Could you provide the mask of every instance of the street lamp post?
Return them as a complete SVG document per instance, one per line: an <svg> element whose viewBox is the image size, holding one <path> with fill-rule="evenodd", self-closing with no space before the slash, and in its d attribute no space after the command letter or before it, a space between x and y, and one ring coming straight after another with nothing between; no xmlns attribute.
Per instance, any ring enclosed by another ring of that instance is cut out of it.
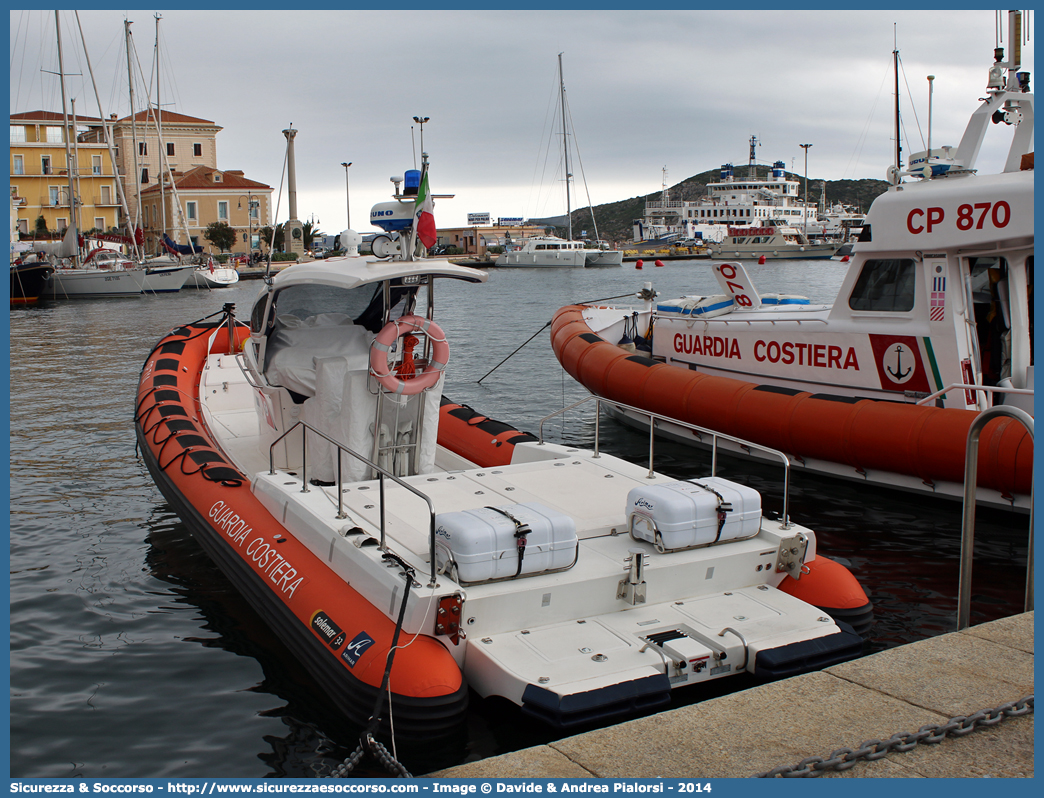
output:
<svg viewBox="0 0 1044 798"><path fill-rule="evenodd" d="M259 203L256 195L249 194L245 196L248 200L248 262L252 259L253 251L252 233L253 215L256 208L258 207ZM238 209L242 210L242 201L243 197L241 194L238 204Z"/></svg>
<svg viewBox="0 0 1044 798"><path fill-rule="evenodd" d="M350 202L349 179L349 168L352 164L352 162L342 162L341 165L345 168L346 180L346 214L347 224L346 229L351 229L350 218Z"/></svg>
<svg viewBox="0 0 1044 798"><path fill-rule="evenodd" d="M807 182L807 175L808 171L807 167L808 149L813 146L810 142L809 144L800 144L799 146L804 149L804 158L805 162L804 169L804 207L803 211L804 227L804 234L807 239L807 211L808 205Z"/></svg>
<svg viewBox="0 0 1044 798"><path fill-rule="evenodd" d="M424 123L429 121L430 117L424 116L414 116L413 120L420 125L420 145L422 156L422 158L424 153L423 136L423 129Z"/></svg>

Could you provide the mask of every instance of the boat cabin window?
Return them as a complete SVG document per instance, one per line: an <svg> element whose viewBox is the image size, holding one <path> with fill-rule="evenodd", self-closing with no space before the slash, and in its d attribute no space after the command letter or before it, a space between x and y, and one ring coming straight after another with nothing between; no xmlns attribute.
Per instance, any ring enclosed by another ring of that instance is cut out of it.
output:
<svg viewBox="0 0 1044 798"><path fill-rule="evenodd" d="M913 310L915 298L915 262L911 259L884 259L865 261L849 300L850 309L859 310L894 312L904 312Z"/></svg>

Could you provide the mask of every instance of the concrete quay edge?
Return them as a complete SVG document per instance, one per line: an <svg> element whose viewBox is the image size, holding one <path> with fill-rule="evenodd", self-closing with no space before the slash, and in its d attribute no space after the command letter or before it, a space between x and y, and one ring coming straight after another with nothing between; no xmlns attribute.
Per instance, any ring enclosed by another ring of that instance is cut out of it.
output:
<svg viewBox="0 0 1044 798"><path fill-rule="evenodd" d="M1034 612L1029 612L890 649L846 663L650 716L428 774L432 778L745 778L813 756L827 757L840 747L856 748L869 739L886 739L898 732L915 732L927 724L943 724L951 718L993 708L1033 694L1034 656ZM1033 712L935 744L920 744L908 753L890 752L877 762L861 760L849 770L823 772L819 778L1033 778Z"/></svg>

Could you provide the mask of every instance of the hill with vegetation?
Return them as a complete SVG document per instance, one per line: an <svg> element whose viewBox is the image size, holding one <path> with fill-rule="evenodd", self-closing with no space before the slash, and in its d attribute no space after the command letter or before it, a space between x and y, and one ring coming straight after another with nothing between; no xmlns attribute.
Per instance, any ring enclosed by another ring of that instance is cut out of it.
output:
<svg viewBox="0 0 1044 798"><path fill-rule="evenodd" d="M621 244L631 241L633 236L633 220L643 218L647 199L660 199L662 190L647 195L595 206L594 211L599 237L604 240ZM864 211L869 209L871 201L888 189L887 181L871 179L823 181L809 177L808 181L809 201L818 203L820 194L820 183L825 182L827 205L839 202ZM669 199L674 200L695 201L705 195L707 184L720 180L720 169L716 168L693 176L669 188ZM591 212L587 206L571 213L574 232L590 228ZM736 181L746 179L750 168L746 165L736 165L734 172ZM803 189L804 177L787 172L786 177L800 181ZM766 168L762 166L757 171L764 178ZM565 236L566 231L560 228L557 233Z"/></svg>

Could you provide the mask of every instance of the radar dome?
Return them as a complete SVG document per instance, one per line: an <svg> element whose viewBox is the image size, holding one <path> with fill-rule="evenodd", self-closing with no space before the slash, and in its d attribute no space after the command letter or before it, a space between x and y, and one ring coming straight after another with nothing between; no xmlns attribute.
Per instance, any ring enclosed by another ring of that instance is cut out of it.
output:
<svg viewBox="0 0 1044 798"><path fill-rule="evenodd" d="M358 255L358 249L363 237L357 232L351 229L346 229L340 235L340 246L346 251L346 255L350 256L354 256Z"/></svg>

